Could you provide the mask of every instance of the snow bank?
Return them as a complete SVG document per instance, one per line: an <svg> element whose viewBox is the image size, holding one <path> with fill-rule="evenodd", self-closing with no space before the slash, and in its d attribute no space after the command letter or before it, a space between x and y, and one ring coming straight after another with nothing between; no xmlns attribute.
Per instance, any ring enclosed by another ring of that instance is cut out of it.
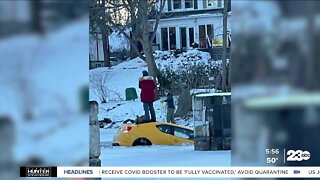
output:
<svg viewBox="0 0 320 180"><path fill-rule="evenodd" d="M204 64L208 64L211 58L210 54L206 52L199 51L199 50L194 49L192 50L188 50L187 52L183 52L182 54L175 55L173 51L156 51L154 55L156 63L160 69L169 68L173 70L181 69L182 68L187 65L195 65L203 63Z"/></svg>

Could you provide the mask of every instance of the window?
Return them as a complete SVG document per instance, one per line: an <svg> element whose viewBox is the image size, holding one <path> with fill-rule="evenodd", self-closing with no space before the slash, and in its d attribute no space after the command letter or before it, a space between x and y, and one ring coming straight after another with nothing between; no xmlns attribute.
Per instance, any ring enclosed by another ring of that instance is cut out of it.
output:
<svg viewBox="0 0 320 180"><path fill-rule="evenodd" d="M172 126L166 125L160 125L156 126L161 132L172 135Z"/></svg>
<svg viewBox="0 0 320 180"><path fill-rule="evenodd" d="M185 0L185 8L193 8L193 0Z"/></svg>
<svg viewBox="0 0 320 180"><path fill-rule="evenodd" d="M182 5L181 0L173 0L173 8L176 9L181 9L181 3Z"/></svg>
<svg viewBox="0 0 320 180"><path fill-rule="evenodd" d="M174 27L171 27L167 28L161 28L161 44L162 50L172 50L176 49L176 28Z"/></svg>
<svg viewBox="0 0 320 180"><path fill-rule="evenodd" d="M171 0L169 0L167 1L168 7L168 11L172 11L172 4Z"/></svg>
<svg viewBox="0 0 320 180"><path fill-rule="evenodd" d="M186 31L186 27L181 27L180 30L180 34L181 44L181 48L187 48L187 38L186 34L187 36Z"/></svg>
<svg viewBox="0 0 320 180"><path fill-rule="evenodd" d="M214 37L213 30L213 25L207 25L206 30L207 28L207 34L206 38L207 38L208 47L212 47L212 41Z"/></svg>
<svg viewBox="0 0 320 180"><path fill-rule="evenodd" d="M100 64L96 64L96 68L101 67L103 66Z"/></svg>
<svg viewBox="0 0 320 180"><path fill-rule="evenodd" d="M194 46L194 28L189 28L189 46L192 47Z"/></svg>
<svg viewBox="0 0 320 180"><path fill-rule="evenodd" d="M174 129L174 136L176 136L181 138L188 139L192 140L194 136L194 132L191 130L178 127L173 127Z"/></svg>
<svg viewBox="0 0 320 180"><path fill-rule="evenodd" d="M205 25L199 25L199 47L202 48L206 48L206 36Z"/></svg>
<svg viewBox="0 0 320 180"><path fill-rule="evenodd" d="M170 46L170 50L176 49L176 28L174 27L170 27L169 30L169 38Z"/></svg>
<svg viewBox="0 0 320 180"><path fill-rule="evenodd" d="M206 48L211 47L211 40L212 40L214 36L213 31L213 25L199 25L199 47L202 48Z"/></svg>
<svg viewBox="0 0 320 180"><path fill-rule="evenodd" d="M194 0L194 9L198 9L198 0Z"/></svg>
<svg viewBox="0 0 320 180"><path fill-rule="evenodd" d="M161 44L162 50L167 50L169 49L168 44L168 29L166 28L161 28Z"/></svg>
<svg viewBox="0 0 320 180"><path fill-rule="evenodd" d="M207 3L208 7L218 7L218 0L207 0Z"/></svg>

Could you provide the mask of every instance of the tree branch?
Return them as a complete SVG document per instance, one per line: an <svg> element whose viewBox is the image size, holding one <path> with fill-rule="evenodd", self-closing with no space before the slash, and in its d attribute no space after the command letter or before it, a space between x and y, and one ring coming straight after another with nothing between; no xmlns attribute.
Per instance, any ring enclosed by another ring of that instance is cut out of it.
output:
<svg viewBox="0 0 320 180"><path fill-rule="evenodd" d="M156 35L156 31L157 31L161 16L162 16L162 14L165 4L166 0L162 0L158 1L160 2L160 7L159 11L157 11L156 19L154 28L150 39L150 43L152 43Z"/></svg>

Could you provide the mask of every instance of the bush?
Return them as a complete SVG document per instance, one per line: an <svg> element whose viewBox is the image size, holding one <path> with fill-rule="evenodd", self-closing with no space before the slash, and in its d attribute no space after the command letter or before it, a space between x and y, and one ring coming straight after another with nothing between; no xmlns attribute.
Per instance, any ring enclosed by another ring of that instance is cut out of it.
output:
<svg viewBox="0 0 320 180"><path fill-rule="evenodd" d="M174 51L156 51L154 55L158 68L160 69L161 77L158 79L160 83L160 95L164 88L171 88L174 94L180 94L184 89L201 88L214 88L219 89L221 85L222 77L221 73L222 65L222 61L217 61L211 60L211 57L209 53L196 50L191 50L184 52L181 50Z"/></svg>
<svg viewBox="0 0 320 180"><path fill-rule="evenodd" d="M182 66L176 70L173 69L167 66L160 71L162 76L160 84L161 84L161 88L171 88L175 94L180 94L183 89L188 89L205 87L214 88L212 87L218 88L215 86L217 82L221 81L222 76L221 75L221 65L217 65L217 63L213 62L206 64L202 63L185 65Z"/></svg>

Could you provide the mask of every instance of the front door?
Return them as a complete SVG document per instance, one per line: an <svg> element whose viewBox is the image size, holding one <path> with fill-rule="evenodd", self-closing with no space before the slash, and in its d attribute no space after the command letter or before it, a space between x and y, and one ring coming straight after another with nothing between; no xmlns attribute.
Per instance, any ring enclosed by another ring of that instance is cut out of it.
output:
<svg viewBox="0 0 320 180"><path fill-rule="evenodd" d="M181 44L180 45L181 49L187 49L187 36L186 27L180 27L180 38L181 42L180 40Z"/></svg>
<svg viewBox="0 0 320 180"><path fill-rule="evenodd" d="M170 27L169 30L169 44L170 50L175 50L176 48L176 28L174 27Z"/></svg>

